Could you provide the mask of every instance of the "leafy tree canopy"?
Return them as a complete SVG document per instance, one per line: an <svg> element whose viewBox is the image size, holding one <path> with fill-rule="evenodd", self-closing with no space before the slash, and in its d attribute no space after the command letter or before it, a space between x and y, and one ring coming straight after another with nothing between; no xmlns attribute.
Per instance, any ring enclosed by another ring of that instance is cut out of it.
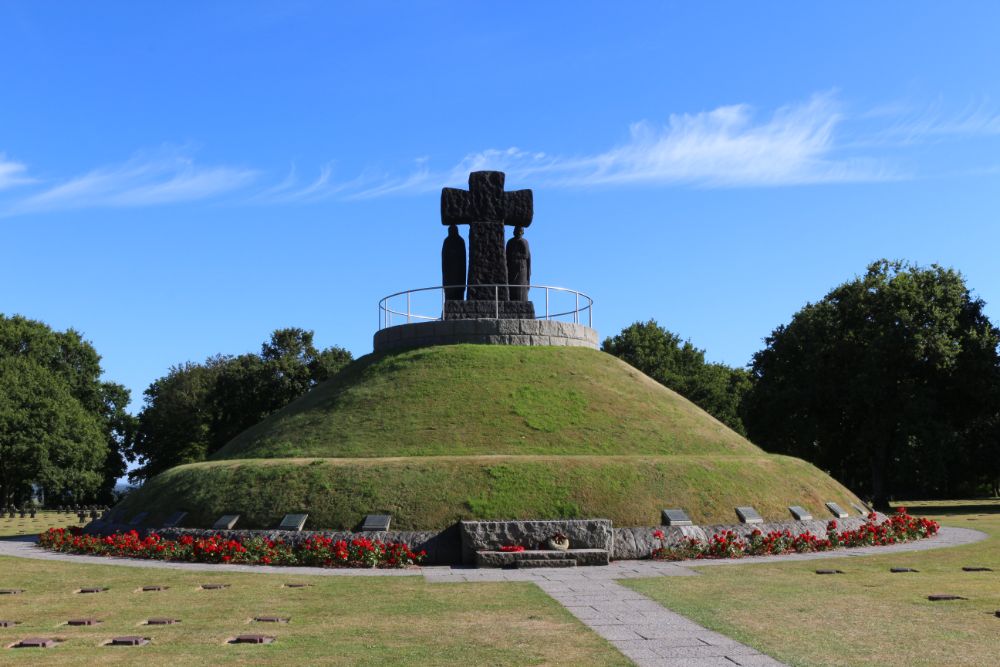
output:
<svg viewBox="0 0 1000 667"><path fill-rule="evenodd" d="M684 396L734 430L746 435L739 413L739 408L742 397L749 387L749 376L745 370L732 368L722 364L705 362L704 352L651 320L644 323L636 322L622 330L618 335L604 340L602 350L620 358L662 384Z"/></svg>
<svg viewBox="0 0 1000 667"><path fill-rule="evenodd" d="M215 356L200 364L189 363L172 367L167 375L153 382L144 393L145 406L139 416L138 427L132 452L143 464L129 475L133 480L144 480L174 466L203 460L235 436L335 374L353 358L350 352L338 346L320 350L313 344L313 332L296 328L275 330L258 353L235 356Z"/></svg>
<svg viewBox="0 0 1000 667"><path fill-rule="evenodd" d="M972 297L960 273L934 265L926 269L897 261L881 260L870 264L865 275L836 287L819 302L804 307L766 339L766 347L754 356L751 370L753 386L743 405L744 424L754 441L772 451L791 454L809 460L882 506L891 495L944 496L965 490L998 471L985 469L985 448L996 451L995 440L983 437L996 413L999 333L983 313L983 301Z"/></svg>
<svg viewBox="0 0 1000 667"><path fill-rule="evenodd" d="M82 410L98 419L104 443L100 462L95 469L100 476L100 483L95 487L85 484L74 486L58 482L50 488L43 483L48 501L55 502L62 494L73 493L65 499L81 502L89 500L110 501L110 494L118 478L125 472L123 453L128 446L133 426L133 418L125 411L129 401L129 391L123 385L101 381L100 357L93 346L72 329L62 332L54 331L44 323L18 316L7 317L0 314L0 360L19 360L31 362L37 371L21 371L19 377L32 377L44 371L51 381L58 383ZM87 461L87 467L80 469L80 474L92 472ZM49 474L48 479L56 479Z"/></svg>

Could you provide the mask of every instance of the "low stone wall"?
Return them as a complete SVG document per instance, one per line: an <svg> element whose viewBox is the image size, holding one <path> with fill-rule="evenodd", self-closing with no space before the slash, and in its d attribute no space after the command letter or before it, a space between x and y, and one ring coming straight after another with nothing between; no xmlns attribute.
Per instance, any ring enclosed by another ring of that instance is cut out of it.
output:
<svg viewBox="0 0 1000 667"><path fill-rule="evenodd" d="M375 333L373 343L375 352L440 345L469 343L476 344L566 346L586 347L598 349L599 344L597 331L585 325L551 320L513 319L482 319L478 320L454 320L411 323L388 327Z"/></svg>
<svg viewBox="0 0 1000 667"><path fill-rule="evenodd" d="M611 520L605 519L588 519L586 520L556 520L522 521L518 520L498 521L460 521L459 526L461 537L462 562L468 564L476 562L476 552L497 550L501 546L519 544L529 549L535 549L557 533L562 533L568 538L572 549L603 549L609 554L613 553L614 533Z"/></svg>

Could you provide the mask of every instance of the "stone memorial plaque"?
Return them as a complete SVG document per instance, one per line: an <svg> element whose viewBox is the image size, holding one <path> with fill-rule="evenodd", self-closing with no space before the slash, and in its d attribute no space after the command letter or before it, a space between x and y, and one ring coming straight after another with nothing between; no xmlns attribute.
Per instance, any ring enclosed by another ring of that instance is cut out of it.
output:
<svg viewBox="0 0 1000 667"><path fill-rule="evenodd" d="M867 516L869 512L866 508L856 503L851 503L852 508L858 512L860 516Z"/></svg>
<svg viewBox="0 0 1000 667"><path fill-rule="evenodd" d="M835 502L826 502L825 504L827 508L835 517L840 519L849 518L849 514Z"/></svg>
<svg viewBox="0 0 1000 667"><path fill-rule="evenodd" d="M141 646L149 643L149 638L137 636L120 636L112 638L110 644L114 646Z"/></svg>
<svg viewBox="0 0 1000 667"><path fill-rule="evenodd" d="M246 634L242 635L239 635L231 640L230 643L237 644L266 644L273 643L275 638L268 636L256 634Z"/></svg>
<svg viewBox="0 0 1000 667"><path fill-rule="evenodd" d="M89 594L105 592L108 589L105 587L84 587L79 590L79 593L84 594Z"/></svg>
<svg viewBox="0 0 1000 667"><path fill-rule="evenodd" d="M172 625L181 621L173 618L163 617L155 617L147 620L147 625Z"/></svg>
<svg viewBox="0 0 1000 667"><path fill-rule="evenodd" d="M228 584L211 583L207 584L203 584L199 587L204 590L219 590L227 588L231 585Z"/></svg>
<svg viewBox="0 0 1000 667"><path fill-rule="evenodd" d="M181 522L186 517L188 513L183 511L179 511L172 514L163 522L162 527L167 528L171 528L178 527Z"/></svg>
<svg viewBox="0 0 1000 667"><path fill-rule="evenodd" d="M991 572L994 570L990 567L974 566L963 566L961 571L968 572Z"/></svg>
<svg viewBox="0 0 1000 667"><path fill-rule="evenodd" d="M312 584L302 583L286 583L283 587L296 589L299 588L303 588L312 586Z"/></svg>
<svg viewBox="0 0 1000 667"><path fill-rule="evenodd" d="M212 527L212 530L232 530L241 516L237 514L233 515L224 515L218 519Z"/></svg>
<svg viewBox="0 0 1000 667"><path fill-rule="evenodd" d="M269 623L290 623L290 618L285 617L273 616L258 616L254 617L254 622Z"/></svg>
<svg viewBox="0 0 1000 667"><path fill-rule="evenodd" d="M735 508L736 513L741 523L748 524L752 524L763 523L763 519L753 507L749 506L741 506Z"/></svg>
<svg viewBox="0 0 1000 667"><path fill-rule="evenodd" d="M17 595L25 592L25 589L18 589L0 589L0 595Z"/></svg>
<svg viewBox="0 0 1000 667"><path fill-rule="evenodd" d="M361 528L362 532L383 532L389 530L391 519L391 515L370 514L372 515L367 515Z"/></svg>
<svg viewBox="0 0 1000 667"><path fill-rule="evenodd" d="M38 638L35 637L31 638L27 638L22 640L15 645L18 648L50 648L56 645L55 640L50 638Z"/></svg>
<svg viewBox="0 0 1000 667"><path fill-rule="evenodd" d="M821 575L844 574L844 572L838 569L818 569L814 573Z"/></svg>
<svg viewBox="0 0 1000 667"><path fill-rule="evenodd" d="M672 508L668 509L662 509L661 516L662 525L669 526L688 526L693 525L693 523L684 510L677 508Z"/></svg>
<svg viewBox="0 0 1000 667"><path fill-rule="evenodd" d="M97 618L78 618L76 619L71 619L67 621L67 625L74 626L93 626L99 624L100 622Z"/></svg>
<svg viewBox="0 0 1000 667"><path fill-rule="evenodd" d="M308 514L286 514L281 521L278 527L279 530L285 530L298 532L302 530L308 517Z"/></svg>
<svg viewBox="0 0 1000 667"><path fill-rule="evenodd" d="M809 511L804 508L800 506L789 506L788 508L793 517L797 520L802 521L812 520L814 518Z"/></svg>
<svg viewBox="0 0 1000 667"><path fill-rule="evenodd" d="M148 512L141 512L134 516L130 521L128 525L133 526L137 526L141 525L148 515Z"/></svg>
<svg viewBox="0 0 1000 667"><path fill-rule="evenodd" d="M7 628L16 626L20 622L11 620L0 620L0 627Z"/></svg>
<svg viewBox="0 0 1000 667"><path fill-rule="evenodd" d="M141 590L144 592L155 592L167 590L170 587L166 586L156 585L150 586L143 586Z"/></svg>
<svg viewBox="0 0 1000 667"><path fill-rule="evenodd" d="M891 573L916 573L920 571L912 568L904 567L894 567L889 569Z"/></svg>
<svg viewBox="0 0 1000 667"><path fill-rule="evenodd" d="M961 596L949 594L934 594L927 597L928 601L943 601L962 600L966 600L967 598Z"/></svg>

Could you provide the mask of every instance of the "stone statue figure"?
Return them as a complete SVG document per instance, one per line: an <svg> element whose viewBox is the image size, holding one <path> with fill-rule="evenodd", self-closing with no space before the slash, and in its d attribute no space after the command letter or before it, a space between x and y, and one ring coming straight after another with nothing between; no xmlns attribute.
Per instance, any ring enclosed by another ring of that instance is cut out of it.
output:
<svg viewBox="0 0 1000 667"><path fill-rule="evenodd" d="M455 300L460 301L464 299L466 280L466 243L459 233L456 225L452 224L448 230L448 235L442 245L442 285L446 286L445 293L446 300Z"/></svg>
<svg viewBox="0 0 1000 667"><path fill-rule="evenodd" d="M516 226L514 232L514 237L507 242L506 249L506 256L509 290L509 300L514 301L528 301L528 287L531 277L531 258L529 245L527 240L523 238L525 230L520 226Z"/></svg>

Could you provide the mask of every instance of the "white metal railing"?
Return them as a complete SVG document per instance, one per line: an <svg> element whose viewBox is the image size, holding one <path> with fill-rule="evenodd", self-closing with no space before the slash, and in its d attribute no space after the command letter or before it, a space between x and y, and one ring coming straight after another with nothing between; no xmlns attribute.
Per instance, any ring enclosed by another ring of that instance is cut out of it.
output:
<svg viewBox="0 0 1000 667"><path fill-rule="evenodd" d="M438 321L443 319L446 289L493 288L494 295L492 301L495 307L494 316L499 318L501 303L508 300L500 298L500 288L512 288L544 290L545 296L544 314L536 314L535 319L547 320L572 317L573 322L579 324L585 312L587 326L592 327L593 299L584 293L567 288L541 285L526 285L483 284L466 286L462 285L425 287L398 292L382 298L379 302L379 330L396 325L418 321ZM432 308L439 309L436 315L424 314ZM563 300L572 299L572 306L562 306ZM434 306L427 305L424 301L429 301L433 298ZM422 302L415 308L413 303L416 299ZM435 298L430 295L438 291L440 298ZM401 321L394 321L394 317Z"/></svg>

